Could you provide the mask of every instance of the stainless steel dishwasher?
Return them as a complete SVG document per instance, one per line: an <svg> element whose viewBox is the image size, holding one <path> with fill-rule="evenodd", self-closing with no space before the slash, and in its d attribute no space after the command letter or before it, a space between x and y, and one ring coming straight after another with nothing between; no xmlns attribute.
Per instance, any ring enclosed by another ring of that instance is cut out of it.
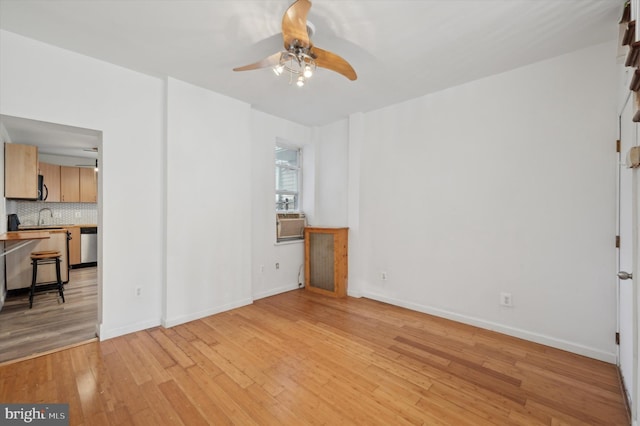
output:
<svg viewBox="0 0 640 426"><path fill-rule="evenodd" d="M81 237L80 238L81 264L93 263L97 263L97 227L82 227L80 230Z"/></svg>

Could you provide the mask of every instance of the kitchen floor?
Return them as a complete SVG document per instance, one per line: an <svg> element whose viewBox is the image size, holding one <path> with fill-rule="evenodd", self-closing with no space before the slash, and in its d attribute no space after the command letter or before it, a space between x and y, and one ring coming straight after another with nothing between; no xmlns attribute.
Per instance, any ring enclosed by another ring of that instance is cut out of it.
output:
<svg viewBox="0 0 640 426"><path fill-rule="evenodd" d="M79 343L96 337L97 311L97 266L70 270L68 283L64 287L66 304L62 302L55 290L35 294L33 308L29 309L29 293L8 297L0 313L0 363L26 357Z"/></svg>

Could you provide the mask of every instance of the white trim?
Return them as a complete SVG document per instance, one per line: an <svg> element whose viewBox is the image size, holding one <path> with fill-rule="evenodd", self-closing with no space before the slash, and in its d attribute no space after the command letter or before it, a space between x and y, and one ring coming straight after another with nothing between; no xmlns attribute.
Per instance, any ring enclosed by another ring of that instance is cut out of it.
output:
<svg viewBox="0 0 640 426"><path fill-rule="evenodd" d="M280 241L281 242L274 242L274 246L288 245L293 244L300 244L304 243L304 239L302 238L300 238L300 239Z"/></svg>
<svg viewBox="0 0 640 426"><path fill-rule="evenodd" d="M301 288L296 284L291 284L272 289L254 294L253 299L254 301L257 300L268 297L283 293Z"/></svg>
<svg viewBox="0 0 640 426"><path fill-rule="evenodd" d="M155 327L161 325L159 321L153 320L155 321L148 321L131 324L121 327L113 328L109 329L105 328L104 324L99 324L99 331L98 335L100 340L102 341L139 331L144 330Z"/></svg>
<svg viewBox="0 0 640 426"><path fill-rule="evenodd" d="M220 306L192 313L171 318L166 318L163 320L161 325L166 328L170 328L177 325L227 311L244 306L252 304L252 299L243 299L238 301L230 303Z"/></svg>
<svg viewBox="0 0 640 426"><path fill-rule="evenodd" d="M462 323L502 333L511 336L553 347L613 364L616 363L616 352L605 352L598 349L589 347L568 341L540 334L469 316L433 307L391 298L366 291L361 294L364 297L402 307L412 310L448 319Z"/></svg>

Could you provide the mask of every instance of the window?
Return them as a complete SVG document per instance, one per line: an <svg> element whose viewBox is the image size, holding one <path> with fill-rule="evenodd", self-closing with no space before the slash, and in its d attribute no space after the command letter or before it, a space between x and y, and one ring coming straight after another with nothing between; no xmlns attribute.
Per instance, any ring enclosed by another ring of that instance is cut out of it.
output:
<svg viewBox="0 0 640 426"><path fill-rule="evenodd" d="M275 150L275 208L277 212L300 212L301 173L301 152L299 148L294 148L281 145L276 145Z"/></svg>

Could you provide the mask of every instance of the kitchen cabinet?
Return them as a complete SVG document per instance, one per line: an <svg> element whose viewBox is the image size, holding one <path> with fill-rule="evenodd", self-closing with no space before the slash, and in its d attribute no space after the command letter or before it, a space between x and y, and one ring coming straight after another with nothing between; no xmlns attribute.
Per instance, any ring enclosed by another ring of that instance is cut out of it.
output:
<svg viewBox="0 0 640 426"><path fill-rule="evenodd" d="M80 241L81 243L80 227L76 226L68 227L68 231L70 232L69 251L69 263L72 267L81 263L81 248Z"/></svg>
<svg viewBox="0 0 640 426"><path fill-rule="evenodd" d="M96 173L93 168L88 168L64 166L60 166L60 190L61 192L60 201L65 202L86 202L93 203L97 202L97 184Z"/></svg>
<svg viewBox="0 0 640 426"><path fill-rule="evenodd" d="M80 196L80 201L93 203L97 202L97 177L96 172L94 168L79 168Z"/></svg>
<svg viewBox="0 0 640 426"><path fill-rule="evenodd" d="M305 289L314 292L336 297L345 297L347 292L348 264L348 228L330 228L306 227L304 231L305 259Z"/></svg>
<svg viewBox="0 0 640 426"><path fill-rule="evenodd" d="M40 162L39 167L40 174L43 176L44 191L46 196L45 202L61 202L61 197L60 185L61 179L60 174L61 166L57 165Z"/></svg>
<svg viewBox="0 0 640 426"><path fill-rule="evenodd" d="M68 282L69 278L68 269L68 249L67 230L64 229L48 231L50 238L46 239L38 240L6 255L6 276L7 290L11 290L30 287L32 276L32 268L30 256L31 252L38 251L55 250L61 252L61 277L63 282ZM38 267L38 274L37 283L47 283L56 281L55 265L49 265L46 267ZM20 231L23 232L43 232L41 231Z"/></svg>
<svg viewBox="0 0 640 426"><path fill-rule="evenodd" d="M30 199L34 200L38 198L38 152L37 147L28 145L5 143L5 197L9 199Z"/></svg>
<svg viewBox="0 0 640 426"><path fill-rule="evenodd" d="M63 202L80 202L80 170L78 167L60 166L60 178L61 200Z"/></svg>

